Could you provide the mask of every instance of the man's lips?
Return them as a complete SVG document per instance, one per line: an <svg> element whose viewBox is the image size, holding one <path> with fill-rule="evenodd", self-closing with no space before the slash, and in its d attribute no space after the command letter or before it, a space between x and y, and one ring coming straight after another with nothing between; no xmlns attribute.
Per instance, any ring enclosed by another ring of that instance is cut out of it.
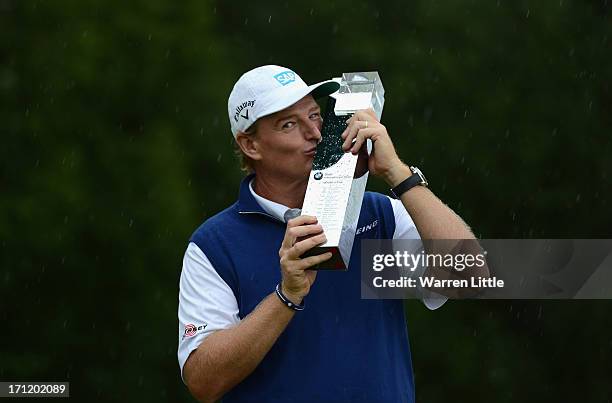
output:
<svg viewBox="0 0 612 403"><path fill-rule="evenodd" d="M316 152L316 147L312 147L314 148L308 149L308 150L304 152L307 156L314 156Z"/></svg>

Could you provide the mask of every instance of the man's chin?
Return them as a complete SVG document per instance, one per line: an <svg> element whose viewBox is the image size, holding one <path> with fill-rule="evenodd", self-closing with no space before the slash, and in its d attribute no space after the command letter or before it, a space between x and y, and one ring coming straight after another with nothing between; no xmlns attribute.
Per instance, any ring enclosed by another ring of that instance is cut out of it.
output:
<svg viewBox="0 0 612 403"><path fill-rule="evenodd" d="M307 176L307 178L312 170L313 163L313 159L310 159L308 163L306 164L305 169L305 176Z"/></svg>
<svg viewBox="0 0 612 403"><path fill-rule="evenodd" d="M308 181L312 167L312 163L308 163L304 168L304 169L299 172L296 173L296 178L302 179L306 181Z"/></svg>

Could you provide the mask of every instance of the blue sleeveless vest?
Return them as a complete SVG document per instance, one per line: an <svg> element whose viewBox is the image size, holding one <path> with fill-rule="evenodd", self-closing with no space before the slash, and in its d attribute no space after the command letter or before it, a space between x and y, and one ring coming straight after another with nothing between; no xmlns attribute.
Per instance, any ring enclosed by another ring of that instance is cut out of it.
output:
<svg viewBox="0 0 612 403"><path fill-rule="evenodd" d="M362 239L383 238L392 239L395 228L393 209L387 196L366 191L357 228L379 221L376 225L356 236L348 271L320 271L305 301L306 309L297 313L254 372L224 396L223 402L292 402L296 403L331 402L414 402L414 384L410 351L402 300L361 300L360 295L360 260ZM242 180L238 202L206 221L193 234L190 241L196 243L209 259L217 272L232 290L238 303L240 318L244 318L267 296L272 293L281 279L278 253L287 225L266 213L255 200L248 187L252 175Z"/></svg>

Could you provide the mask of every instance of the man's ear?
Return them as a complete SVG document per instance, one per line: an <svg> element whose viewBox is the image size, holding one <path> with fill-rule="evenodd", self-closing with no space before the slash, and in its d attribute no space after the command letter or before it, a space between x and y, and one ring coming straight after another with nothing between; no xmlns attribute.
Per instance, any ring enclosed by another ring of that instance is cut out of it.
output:
<svg viewBox="0 0 612 403"><path fill-rule="evenodd" d="M256 136L252 134L248 135L242 132L238 132L236 136L236 141L238 145L244 154L253 160L260 160L261 156L259 152Z"/></svg>

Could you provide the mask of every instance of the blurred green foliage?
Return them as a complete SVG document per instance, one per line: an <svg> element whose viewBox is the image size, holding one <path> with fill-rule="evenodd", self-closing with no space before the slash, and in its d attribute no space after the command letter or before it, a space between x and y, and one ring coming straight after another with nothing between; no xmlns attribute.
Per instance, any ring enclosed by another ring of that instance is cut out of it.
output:
<svg viewBox="0 0 612 403"><path fill-rule="evenodd" d="M226 109L227 96L238 75L257 65L273 63L293 67L309 83L348 71L379 70L387 92L383 119L403 160L422 167L436 192L483 237L603 238L612 236L610 171L612 151L612 23L608 0L482 1L467 0L366 2L345 0L277 3L202 1L36 1L0 0L0 131L0 380L69 380L74 401L190 401L177 366L177 290L182 256L189 235L202 221L233 202L241 175L233 155ZM432 313L416 302L407 302L418 401L610 401L612 365L612 305L607 301L458 301ZM385 192L384 183L372 178L370 188Z"/></svg>

